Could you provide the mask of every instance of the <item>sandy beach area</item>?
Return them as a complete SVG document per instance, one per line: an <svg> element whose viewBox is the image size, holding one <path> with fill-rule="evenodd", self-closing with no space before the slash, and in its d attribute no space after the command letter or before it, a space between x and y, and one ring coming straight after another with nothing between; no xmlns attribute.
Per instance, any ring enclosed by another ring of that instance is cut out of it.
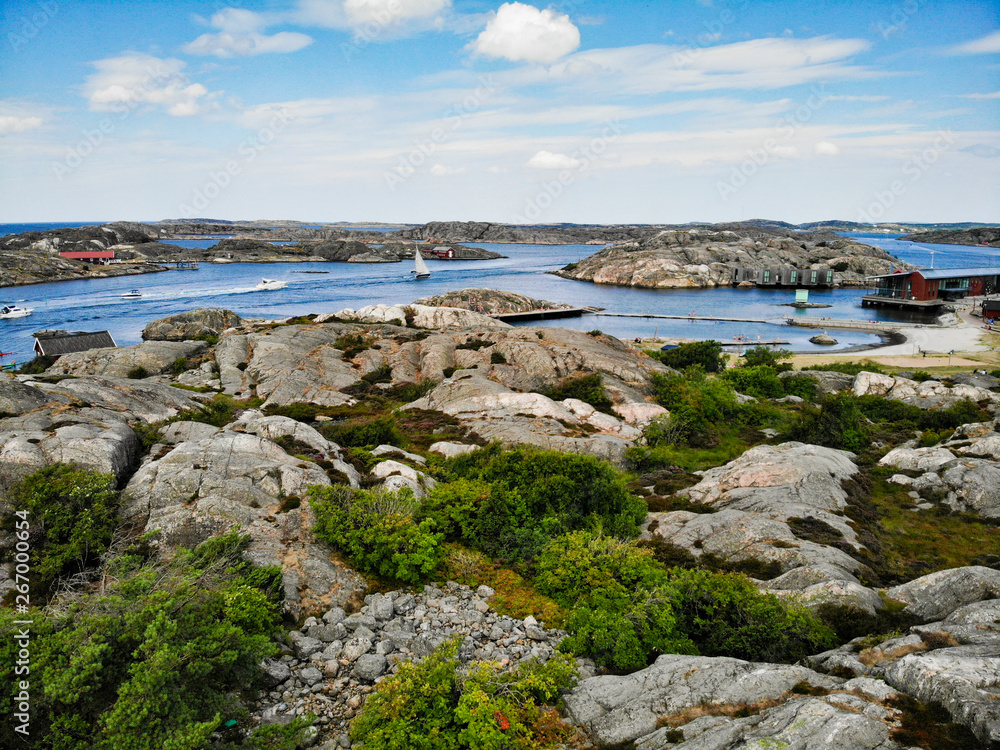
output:
<svg viewBox="0 0 1000 750"><path fill-rule="evenodd" d="M982 319L971 314L978 307L979 297L962 301L954 313L959 322L949 326L922 325L916 326L903 324L892 332L893 342L862 347L837 352L793 355L792 360L796 368L847 360L870 360L891 367L922 369L947 367L960 368L993 368L1000 363L1000 353L993 348L1000 347L1000 339L985 328ZM667 339L645 340L636 345L645 348L660 347ZM830 327L830 334L836 337L836 327ZM670 339L668 343L679 343L681 339ZM1000 326L995 333L1000 334Z"/></svg>

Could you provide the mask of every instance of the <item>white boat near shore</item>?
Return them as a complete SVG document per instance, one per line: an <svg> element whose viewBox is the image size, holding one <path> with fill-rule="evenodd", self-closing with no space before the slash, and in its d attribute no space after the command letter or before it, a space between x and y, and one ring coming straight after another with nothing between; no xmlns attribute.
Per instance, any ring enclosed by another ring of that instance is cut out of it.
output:
<svg viewBox="0 0 1000 750"><path fill-rule="evenodd" d="M143 297L140 291L135 289L133 289L128 292L119 296L124 299L138 299Z"/></svg>
<svg viewBox="0 0 1000 750"><path fill-rule="evenodd" d="M261 282L256 285L255 289L260 290L276 290L285 288L289 282L281 280L262 278Z"/></svg>
<svg viewBox="0 0 1000 750"><path fill-rule="evenodd" d="M0 310L0 319L11 319L25 317L31 314L35 310L32 308L23 308L16 305L4 305Z"/></svg>

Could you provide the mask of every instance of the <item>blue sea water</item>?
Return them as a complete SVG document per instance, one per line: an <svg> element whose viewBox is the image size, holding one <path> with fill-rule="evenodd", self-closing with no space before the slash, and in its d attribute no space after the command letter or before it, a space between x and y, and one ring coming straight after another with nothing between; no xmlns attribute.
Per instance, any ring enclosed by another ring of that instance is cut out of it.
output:
<svg viewBox="0 0 1000 750"><path fill-rule="evenodd" d="M422 297L470 287L493 288L576 306L592 306L623 313L728 316L765 319L766 324L585 316L531 324L588 330L599 329L624 339L654 335L728 341L739 335L755 340L788 340L788 348L799 351L821 350L807 341L816 332L783 325L782 318L796 316L891 320L909 319L905 313L860 308L861 289L811 290L809 300L833 305L827 309L802 311L781 305L794 300L793 289L646 290L599 285L562 279L548 273L596 252L594 245L519 245L469 243L504 254L506 258L484 261L427 261L432 278L417 281L410 275L410 264L282 263L201 264L199 271L173 271L109 279L71 281L0 289L0 301L36 309L26 318L0 321L0 352L10 352L0 362L23 361L31 357L32 333L41 329L109 330L119 346L139 343L143 326L152 320L196 307L223 307L249 317L273 318L332 311L380 303L408 303ZM881 246L904 260L928 266L932 249L937 267L987 266L1000 264L998 249L945 245L916 245L883 235L854 235L860 240ZM837 330L841 348L879 342L872 334ZM254 288L263 276L288 281L287 288L261 292ZM136 287L143 293L142 299L123 300L120 295Z"/></svg>

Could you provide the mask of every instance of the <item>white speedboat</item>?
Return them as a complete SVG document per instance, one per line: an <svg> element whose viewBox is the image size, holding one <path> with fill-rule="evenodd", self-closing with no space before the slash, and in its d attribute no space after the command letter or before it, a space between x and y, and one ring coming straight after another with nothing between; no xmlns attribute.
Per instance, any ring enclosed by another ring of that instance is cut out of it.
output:
<svg viewBox="0 0 1000 750"><path fill-rule="evenodd" d="M254 288L258 290L277 290L286 287L288 282L280 280L272 279L262 278L261 282Z"/></svg>
<svg viewBox="0 0 1000 750"><path fill-rule="evenodd" d="M33 308L23 308L16 305L4 305L0 310L0 319L9 319L25 317L29 315L33 312Z"/></svg>
<svg viewBox="0 0 1000 750"><path fill-rule="evenodd" d="M414 262L415 268L410 272L414 274L416 279L420 279L429 278L431 274L429 269L424 260L419 249L415 249Z"/></svg>
<svg viewBox="0 0 1000 750"><path fill-rule="evenodd" d="M138 290L134 289L128 292L121 295L121 298L126 299L137 299L142 297L142 293Z"/></svg>

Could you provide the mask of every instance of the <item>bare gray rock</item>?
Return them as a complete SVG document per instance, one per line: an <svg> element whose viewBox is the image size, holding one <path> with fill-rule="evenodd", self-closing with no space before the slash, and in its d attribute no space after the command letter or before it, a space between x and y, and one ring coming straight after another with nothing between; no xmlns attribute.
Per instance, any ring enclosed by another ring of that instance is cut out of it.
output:
<svg viewBox="0 0 1000 750"><path fill-rule="evenodd" d="M906 611L926 621L942 620L960 607L983 600L1000 598L1000 571L980 566L969 566L935 572L901 585L890 588L886 592L889 597L907 603Z"/></svg>
<svg viewBox="0 0 1000 750"><path fill-rule="evenodd" d="M45 405L50 399L44 392L36 388L18 381L14 376L7 373L0 373L0 417L20 415Z"/></svg>
<svg viewBox="0 0 1000 750"><path fill-rule="evenodd" d="M564 698L567 714L573 722L587 729L596 742L611 745L633 741L655 731L660 718L703 704L735 705L756 703L762 700L783 698L793 685L803 682L832 689L838 687L843 681L799 666L753 663L731 658L672 655L662 655L649 667L629 675L592 677L583 681Z"/></svg>
<svg viewBox="0 0 1000 750"><path fill-rule="evenodd" d="M953 647L905 656L885 669L885 679L888 684L925 702L939 701L948 711L954 721L969 727L979 740L985 743L1000 743L1000 703L997 699L997 676L1000 672L1000 644Z"/></svg>
<svg viewBox="0 0 1000 750"><path fill-rule="evenodd" d="M61 396L72 401L79 402L121 413L125 418L147 422L158 422L166 420L182 411L200 408L196 394L148 380L90 376L80 376L61 380L56 383L33 382L32 385L52 396Z"/></svg>
<svg viewBox="0 0 1000 750"><path fill-rule="evenodd" d="M782 379L799 376L805 376L815 381L820 394L829 394L850 389L854 381L854 376L836 372L828 371L792 370L779 373L778 377Z"/></svg>
<svg viewBox="0 0 1000 750"><path fill-rule="evenodd" d="M45 371L45 376L68 375L83 375L125 378L135 370L142 369L150 375L154 375L166 372L177 359L182 357L189 358L202 352L209 346L203 341L151 341L128 347L94 349L63 355Z"/></svg>
<svg viewBox="0 0 1000 750"><path fill-rule="evenodd" d="M191 340L203 337L219 337L225 330L242 325L245 321L238 315L228 310L209 308L198 308L157 320L146 325L142 334L143 340L174 341Z"/></svg>

